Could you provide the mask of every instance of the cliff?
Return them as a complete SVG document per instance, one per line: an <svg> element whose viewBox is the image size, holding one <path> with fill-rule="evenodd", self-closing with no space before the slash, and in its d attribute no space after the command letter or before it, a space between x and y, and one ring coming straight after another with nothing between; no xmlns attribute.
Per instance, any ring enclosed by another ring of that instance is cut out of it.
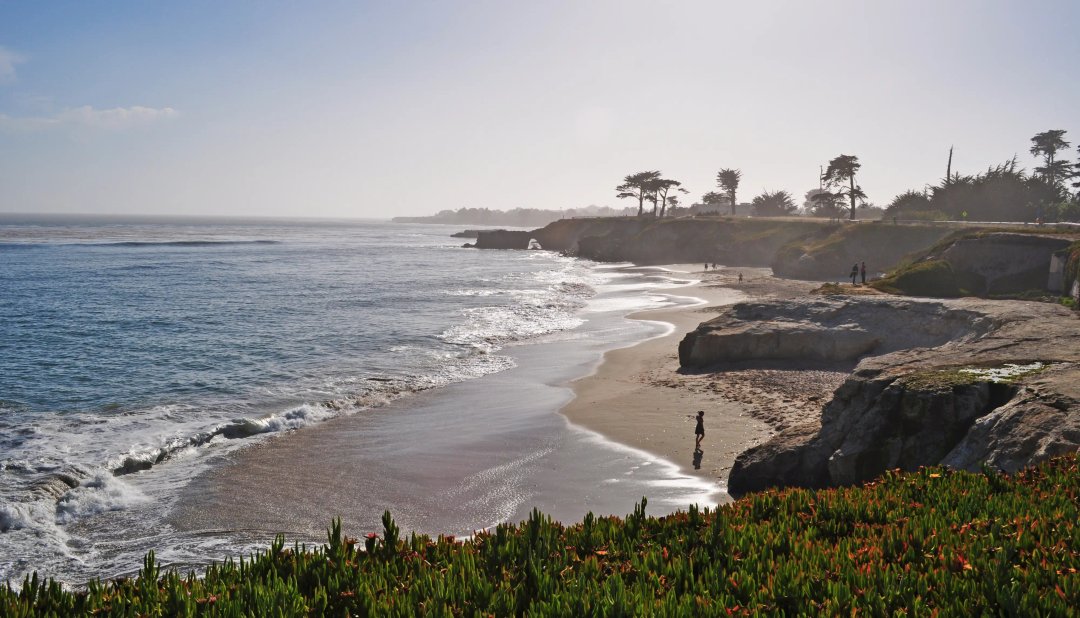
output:
<svg viewBox="0 0 1080 618"><path fill-rule="evenodd" d="M1016 295L1032 290L1042 291L1055 286L1050 280L1054 258L1066 252L1075 238L1069 234L1050 234L979 231L955 234L924 250L912 260L882 280L873 283L873 287L888 292L914 295L952 297L969 295L988 296Z"/></svg>
<svg viewBox="0 0 1080 618"><path fill-rule="evenodd" d="M840 281L846 278L853 263L866 262L871 278L881 272L896 270L870 285L882 291L918 296L954 297L963 296L1015 296L1033 291L1070 294L1075 277L1078 233L1040 228L1019 233L1022 227L1014 226L1010 231L945 224L895 224L888 222L837 223L818 219L695 217L658 220L632 217L562 219L533 231L479 230L475 247L486 249L526 249L534 238L543 248L604 262L630 261L639 264L689 263L717 263L729 266L769 266L777 276L813 280Z"/></svg>
<svg viewBox="0 0 1080 618"><path fill-rule="evenodd" d="M1076 452L1080 444L1080 331L1077 316L1061 306L1043 303L970 299L929 301L884 297L850 297L736 304L685 337L679 348L682 365L689 370L747 361L813 365L823 360L857 362L853 372L824 407L820 423L791 428L739 456L730 474L729 490L734 496L775 486L825 487L861 483L894 468L909 470L940 464L976 471L985 463L1009 472L1058 454Z"/></svg>
<svg viewBox="0 0 1080 618"><path fill-rule="evenodd" d="M911 224L895 225L890 222L882 221L855 224L835 224L824 226L815 234L794 240L779 249L770 264L775 275L784 277L813 280L843 280L854 263L866 262L870 273L888 272L910 254L930 247L954 231L954 227L942 224Z"/></svg>
<svg viewBox="0 0 1080 618"><path fill-rule="evenodd" d="M817 220L793 219L778 220L712 217L655 220L624 217L566 220L555 222L531 233L544 247L599 261L628 261L640 264L715 262L730 266L768 266L779 247L791 241L813 233L826 223Z"/></svg>

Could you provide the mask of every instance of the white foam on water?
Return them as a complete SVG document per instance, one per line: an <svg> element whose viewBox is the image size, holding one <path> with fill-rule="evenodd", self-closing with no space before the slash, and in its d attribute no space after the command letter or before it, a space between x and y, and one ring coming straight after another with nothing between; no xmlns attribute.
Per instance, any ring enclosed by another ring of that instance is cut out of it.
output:
<svg viewBox="0 0 1080 618"><path fill-rule="evenodd" d="M585 304L588 311L599 313L604 312L623 312L660 309L674 304L667 295L643 295L636 297L625 297L621 296L591 299Z"/></svg>
<svg viewBox="0 0 1080 618"><path fill-rule="evenodd" d="M66 524L80 518L110 511L123 510L133 505L148 501L146 496L122 480L104 471L98 471L91 477L82 481L78 486L65 493L56 503L55 518L57 524Z"/></svg>
<svg viewBox="0 0 1080 618"><path fill-rule="evenodd" d="M643 466L656 466L648 471L650 478L642 481L648 486L667 490L664 495L655 499L660 503L674 508L685 508L692 504L704 507L716 507L718 494L725 493L727 488L706 479L686 474L677 464L648 452L611 440L599 433L577 425L565 418L566 425L588 442L625 455L633 462L623 474L628 477L635 477ZM654 502L654 497L650 497L650 502Z"/></svg>
<svg viewBox="0 0 1080 618"><path fill-rule="evenodd" d="M651 291L694 283L688 277L671 276L660 269L623 269L619 266L598 266L544 252L521 253L521 261L544 261L544 270L488 278L477 286L446 292L448 297L461 297L463 306L459 323L445 330L434 346L399 345L389 351L420 359L423 370L411 375L371 375L316 377L305 392L325 393L325 400L295 402L295 389L286 385L267 385L263 394L281 404L235 401L223 407L177 403L107 414L89 412L46 416L23 428L18 442L0 456L0 496L21 496L21 501L0 501L0 557L0 582L38 568L50 574L94 572L98 563L83 522L104 523L167 512L169 500L188 479L218 461L213 457L273 435L386 404L407 394L514 368L514 358L497 352L505 346L549 340L561 334L574 339L590 313L641 310L687 300ZM465 480L478 503L477 510L503 520L521 507L526 496L507 483L486 493L476 488L495 477L512 478L545 454L534 454ZM642 467L656 465L650 475L677 480L664 488L664 495L687 496L686 502L704 503L718 486L681 475L678 466L594 434L591 438L623 453ZM203 538L169 537L166 529L158 539L177 556L201 560L239 546L225 537ZM138 544L123 550L141 554ZM663 322L665 334L673 327Z"/></svg>
<svg viewBox="0 0 1080 618"><path fill-rule="evenodd" d="M508 295L511 293L511 290L503 289L461 289L459 290L452 290L444 291L443 294L450 296L475 297L488 297Z"/></svg>

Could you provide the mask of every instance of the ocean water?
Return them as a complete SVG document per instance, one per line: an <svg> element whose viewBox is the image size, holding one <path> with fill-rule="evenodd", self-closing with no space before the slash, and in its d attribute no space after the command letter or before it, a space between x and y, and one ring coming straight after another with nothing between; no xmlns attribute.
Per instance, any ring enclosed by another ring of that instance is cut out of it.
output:
<svg viewBox="0 0 1080 618"><path fill-rule="evenodd" d="M269 523L256 534L242 534L251 524L231 518L243 505L201 499L251 447L292 454L297 465L308 459L296 438L350 430L364 447L353 461L381 462L379 432L398 433L421 417L426 428L451 407L453 423L469 424L469 409L493 408L474 432L431 434L446 462L454 462L475 436L494 431L500 417L519 418L516 431L537 441L527 455L461 470L460 487L492 497L440 518L439 504L416 506L374 484L356 499L380 497L378 505L413 511L416 529L453 525L472 530L518 514L529 495L555 504L570 497L550 475L503 474L507 467L529 468L603 439L577 430L570 439L553 403L566 393L565 382L595 364L603 350L657 334L663 327L622 319L633 310L679 302L660 290L689 282L669 272L594 264L544 251L478 251L461 248L453 226L347 221L118 220L8 217L0 220L0 580L18 581L32 569L76 584L93 575L115 576L136 571L143 552L157 548L178 565L195 565L250 550L274 531ZM693 488L702 500L714 489L680 476L675 466L654 465L652 475L624 492L639 497L645 486ZM514 415L531 387L549 389L526 422ZM576 362L544 371L548 349ZM661 464L643 454L621 454L635 466ZM619 446L609 444L599 447L607 462ZM303 516L295 511L276 530ZM237 494L219 481L220 495ZM333 425L358 416L362 424Z"/></svg>

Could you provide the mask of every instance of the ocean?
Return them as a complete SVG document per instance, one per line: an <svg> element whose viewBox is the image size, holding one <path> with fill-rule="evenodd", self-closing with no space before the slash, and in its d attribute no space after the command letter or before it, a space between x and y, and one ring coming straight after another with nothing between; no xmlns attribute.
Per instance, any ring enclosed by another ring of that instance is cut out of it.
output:
<svg viewBox="0 0 1080 618"><path fill-rule="evenodd" d="M166 563L185 568L244 554L284 531L291 541L317 542L333 516L372 530L385 507L410 531L460 534L525 516L534 505L558 516L579 518L587 510L626 514L643 494L661 511L714 501L718 487L680 472L678 467L568 424L557 410L571 397L568 382L594 369L604 351L665 333L666 325L625 318L638 310L696 301L677 292L694 281L677 272L589 262L546 251L484 251L462 248L457 226L402 224L375 221L74 218L0 215L0 580L17 584L32 570L71 583L132 574L150 548Z"/></svg>

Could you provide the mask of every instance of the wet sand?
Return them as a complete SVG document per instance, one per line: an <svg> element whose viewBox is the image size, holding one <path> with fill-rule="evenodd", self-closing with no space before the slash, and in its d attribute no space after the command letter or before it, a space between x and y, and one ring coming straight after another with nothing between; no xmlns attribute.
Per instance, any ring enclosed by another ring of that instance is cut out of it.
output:
<svg viewBox="0 0 1080 618"><path fill-rule="evenodd" d="M825 401L847 374L847 368L839 367L816 370L779 366L729 367L714 371L680 373L677 352L678 342L697 325L715 316L723 305L755 298L788 298L806 294L821 283L775 279L768 268L722 268L703 272L700 265L678 265L667 267L703 279L700 284L678 290L680 294L701 298L704 302L696 306L667 308L633 314L630 318L669 323L674 327L665 335L628 347L607 352L595 373L572 383L575 398L561 410L574 423L587 427L624 444L650 452L675 463L687 471L726 486L727 477L736 456L788 424L815 422ZM694 416L698 410L705 410L705 435L699 457L695 456Z"/></svg>

